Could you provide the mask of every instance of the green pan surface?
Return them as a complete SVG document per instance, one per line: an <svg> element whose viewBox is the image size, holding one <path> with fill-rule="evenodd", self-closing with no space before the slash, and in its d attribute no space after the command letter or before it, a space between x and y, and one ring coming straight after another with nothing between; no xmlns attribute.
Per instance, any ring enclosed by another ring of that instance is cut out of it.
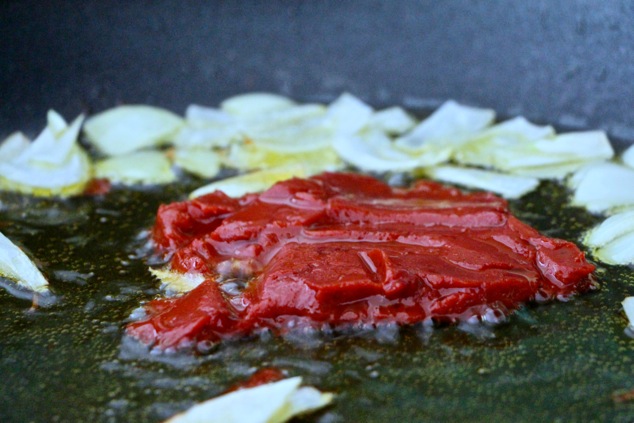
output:
<svg viewBox="0 0 634 423"><path fill-rule="evenodd" d="M305 382L337 394L335 404L321 412L299 420L321 422L498 422L573 421L634 422L634 401L621 401L619 395L634 390L634 341L624 331L627 323L620 302L634 291L634 271L628 267L600 266L596 276L601 289L565 302L528 306L497 327L382 328L369 333L322 335L302 339L265 337L220 345L206 355L194 357L188 354L151 354L123 337L125 322L140 303L159 295L158 284L148 273L143 231L150 227L159 204L184 198L197 181L187 181L158 190L115 190L104 197L63 200L39 200L6 193L0 195L0 229L36 257L50 280L56 297L53 304L32 309L30 300L16 298L4 289L0 290L0 422L159 422L196 402L212 397L262 367L273 366L305 378ZM566 204L567 192L555 183L543 183L538 191L510 204L516 215L551 236L578 241L582 232L597 222L597 218Z"/></svg>

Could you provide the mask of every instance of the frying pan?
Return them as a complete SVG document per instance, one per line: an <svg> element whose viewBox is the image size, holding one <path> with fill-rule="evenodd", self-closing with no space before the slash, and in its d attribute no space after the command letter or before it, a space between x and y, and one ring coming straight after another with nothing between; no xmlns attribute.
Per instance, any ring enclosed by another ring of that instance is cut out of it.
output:
<svg viewBox="0 0 634 423"><path fill-rule="evenodd" d="M259 339L222 345L204 357L148 354L122 338L122 328L134 307L158 294L140 247L159 203L181 199L198 181L160 189L116 191L102 199L38 200L2 193L1 230L36 256L53 284L56 302L32 311L29 303L0 291L0 421L159 421L194 403L217 394L262 366L276 366L338 396L334 406L304 421L624 421L634 420L634 403L618 399L633 388L634 341L627 337L619 301L634 293L634 272L628 267L599 267L600 290L565 303L526 307L497 328L386 328L367 334L320 336L309 339ZM346 90L375 106L401 105L422 114L450 98L472 105L495 108L502 117L522 115L535 122L556 124L562 130L599 128L607 131L619 151L634 141L634 6L628 1L596 2L507 1L503 2L360 1L354 2L249 2L89 1L80 2L3 1L0 5L0 137L20 128L31 135L44 125L45 112L52 107L69 119L81 112L94 113L121 103L143 103L164 107L181 114L189 103L212 105L233 94L252 91L274 91L301 101L330 101ZM582 230L596 223L598 218L566 205L566 192L555 184L544 184L540 191L510 205L519 216L547 234L578 241Z"/></svg>

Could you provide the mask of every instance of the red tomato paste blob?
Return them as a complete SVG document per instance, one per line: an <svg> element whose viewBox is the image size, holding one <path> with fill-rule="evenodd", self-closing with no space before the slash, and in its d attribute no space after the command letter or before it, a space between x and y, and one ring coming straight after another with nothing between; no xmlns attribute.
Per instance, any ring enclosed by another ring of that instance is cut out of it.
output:
<svg viewBox="0 0 634 423"><path fill-rule="evenodd" d="M198 342L216 342L228 337L245 336L267 328L279 333L294 327L351 326L384 323L412 324L423 321L450 322L479 318L494 310L506 315L528 301L560 298L590 289L593 267L575 245L563 240L545 237L510 214L506 201L489 193L468 193L425 180L408 189L391 187L369 176L345 173L326 173L307 179L293 179L276 184L266 192L233 199L219 191L189 201L160 206L152 235L157 249L169 258L172 271L202 273L207 280L180 298L155 300L146 306L148 318L128 326L128 333L146 343L163 349Z"/></svg>

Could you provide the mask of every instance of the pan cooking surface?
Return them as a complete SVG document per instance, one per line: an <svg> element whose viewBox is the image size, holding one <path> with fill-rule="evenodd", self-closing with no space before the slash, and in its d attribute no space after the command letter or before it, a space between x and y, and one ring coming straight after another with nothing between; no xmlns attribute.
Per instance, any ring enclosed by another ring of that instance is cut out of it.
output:
<svg viewBox="0 0 634 423"><path fill-rule="evenodd" d="M247 378L257 367L273 366L304 378L306 383L337 394L335 405L304 420L328 422L343 421L494 421L506 420L527 421L629 421L634 415L634 402L620 402L614 397L632 389L633 341L624 334L626 322L619 302L633 293L634 277L631 268L598 266L599 290L564 303L530 306L513 315L508 322L494 328L479 326L441 327L430 331L420 327L396 328L386 327L367 333L321 335L302 339L259 338L220 345L205 356L151 354L122 337L124 324L138 304L158 295L158 284L147 272L147 252L142 248L159 203L181 199L198 184L190 180L159 190L116 190L102 198L76 198L68 200L37 200L6 193L0 194L2 232L25 247L45 265L56 296L52 305L31 310L29 301L17 299L0 289L0 372L4 380L0 387L0 421L160 421L196 402L218 394L236 382ZM554 183L543 183L539 191L511 203L514 214L548 235L577 241L582 231L598 221L582 210L565 206L566 192Z"/></svg>

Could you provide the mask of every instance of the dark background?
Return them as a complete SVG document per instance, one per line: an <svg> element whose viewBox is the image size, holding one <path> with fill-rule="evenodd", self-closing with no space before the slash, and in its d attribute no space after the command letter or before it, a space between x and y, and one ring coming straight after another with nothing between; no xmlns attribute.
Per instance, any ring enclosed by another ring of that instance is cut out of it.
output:
<svg viewBox="0 0 634 423"><path fill-rule="evenodd" d="M449 97L474 105L493 107L503 116L521 114L534 121L555 123L574 128L602 128L618 139L634 139L634 3L629 1L461 1L447 2L425 1L244 1L240 2L92 1L74 2L8 1L0 2L0 136L20 128L34 133L44 122L46 109L55 108L69 119L82 111L94 112L122 103L149 103L181 113L190 102L213 105L227 96L253 90L278 92L302 100L327 101L347 90L376 106L399 104L416 109L434 107Z"/></svg>

